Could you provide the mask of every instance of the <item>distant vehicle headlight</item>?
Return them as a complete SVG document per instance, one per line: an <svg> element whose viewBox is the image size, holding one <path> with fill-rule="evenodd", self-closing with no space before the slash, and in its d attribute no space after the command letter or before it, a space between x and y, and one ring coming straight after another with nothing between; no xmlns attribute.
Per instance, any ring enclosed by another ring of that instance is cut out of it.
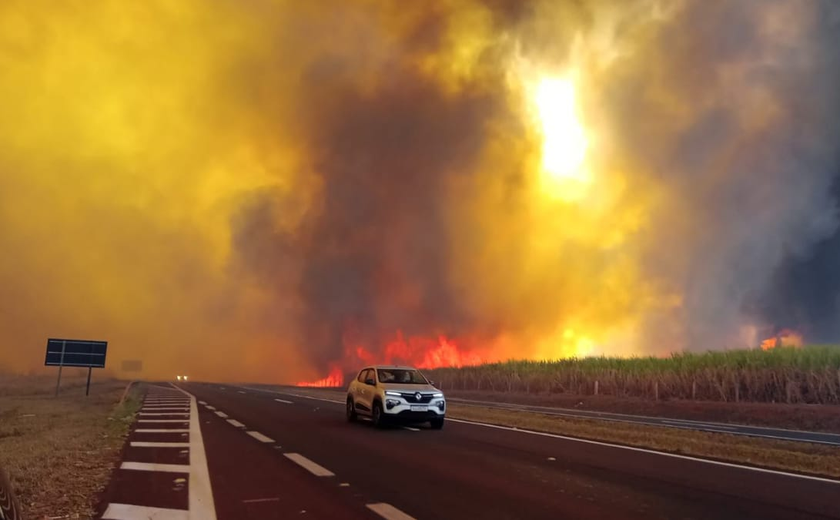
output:
<svg viewBox="0 0 840 520"><path fill-rule="evenodd" d="M182 380L181 379L181 376L179 375L176 376L178 381Z"/></svg>
<svg viewBox="0 0 840 520"><path fill-rule="evenodd" d="M188 376L183 376L183 380L186 381L188 380Z"/></svg>

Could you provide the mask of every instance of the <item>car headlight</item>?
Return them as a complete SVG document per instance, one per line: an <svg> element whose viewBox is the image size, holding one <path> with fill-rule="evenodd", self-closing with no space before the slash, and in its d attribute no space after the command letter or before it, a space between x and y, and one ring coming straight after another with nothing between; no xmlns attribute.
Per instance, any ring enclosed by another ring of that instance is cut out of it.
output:
<svg viewBox="0 0 840 520"><path fill-rule="evenodd" d="M439 392L438 393L434 393L433 396L435 398L443 398L444 396L444 394Z"/></svg>
<svg viewBox="0 0 840 520"><path fill-rule="evenodd" d="M387 399L386 402L386 409L391 409L399 404L399 401L394 399Z"/></svg>
<svg viewBox="0 0 840 520"><path fill-rule="evenodd" d="M400 392L392 391L385 391L385 395L390 396L402 397Z"/></svg>

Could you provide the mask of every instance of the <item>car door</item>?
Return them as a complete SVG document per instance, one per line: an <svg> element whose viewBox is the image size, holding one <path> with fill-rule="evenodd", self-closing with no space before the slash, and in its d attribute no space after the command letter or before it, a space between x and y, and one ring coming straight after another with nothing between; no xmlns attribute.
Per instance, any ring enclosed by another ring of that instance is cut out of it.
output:
<svg viewBox="0 0 840 520"><path fill-rule="evenodd" d="M356 382L357 393L354 398L357 409L364 412L369 413L371 409L371 405L373 397L373 387L367 384L369 380L374 377L373 370L368 368L363 370L360 374Z"/></svg>

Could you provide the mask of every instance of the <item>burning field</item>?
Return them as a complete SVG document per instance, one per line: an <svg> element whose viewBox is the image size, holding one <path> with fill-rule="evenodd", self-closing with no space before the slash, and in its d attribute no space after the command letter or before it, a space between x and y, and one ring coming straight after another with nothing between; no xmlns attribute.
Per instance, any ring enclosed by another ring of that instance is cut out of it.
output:
<svg viewBox="0 0 840 520"><path fill-rule="evenodd" d="M56 4L46 0L10 0L0 4L0 114L0 368L23 373L41 365L44 337L53 336L107 338L111 363L142 358L148 379L190 372L191 378L341 385L343 374L367 363L406 363L428 368L463 367L514 360L647 356L668 357L671 353L759 347L783 328L796 329L805 341L836 341L836 283L797 284L823 291L826 313L816 315L779 296L784 271L838 236L837 201L832 189L840 170L840 7L836 2L795 0L578 2L489 0L410 2L394 0L320 1L151 0L130 5L110 0Z"/></svg>

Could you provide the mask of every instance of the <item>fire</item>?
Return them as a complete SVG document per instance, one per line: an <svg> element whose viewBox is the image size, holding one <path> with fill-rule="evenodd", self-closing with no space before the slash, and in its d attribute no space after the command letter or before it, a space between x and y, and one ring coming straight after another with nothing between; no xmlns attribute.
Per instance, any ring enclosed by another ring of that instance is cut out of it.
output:
<svg viewBox="0 0 840 520"><path fill-rule="evenodd" d="M440 336L435 339L420 337L404 338L402 333L398 332L397 337L386 345L384 364L403 363L423 368L458 367L483 363L482 358L476 354L460 349L454 340L448 339L444 336Z"/></svg>
<svg viewBox="0 0 840 520"><path fill-rule="evenodd" d="M363 345L353 343L349 336L345 337L345 353L343 362L339 365L333 365L327 377L316 381L296 383L296 386L307 387L339 387L343 385L344 371L352 372L364 365L379 364L393 364L408 365L426 369L445 367L458 367L480 364L491 360L459 345L457 341L442 335L435 337L414 336L406 337L398 330L394 338L386 342L379 355Z"/></svg>
<svg viewBox="0 0 840 520"><path fill-rule="evenodd" d="M762 350L767 350L778 347L792 347L801 348L804 344L802 335L794 330L784 329L777 334L762 341L760 346Z"/></svg>
<svg viewBox="0 0 840 520"><path fill-rule="evenodd" d="M537 117L543 140L542 145L542 162L544 187L551 194L567 200L580 194L581 185L590 182L588 172L583 167L588 147L588 141L585 130L578 116L576 100L575 85L566 78L544 77L537 84L532 93L532 101L536 109Z"/></svg>
<svg viewBox="0 0 840 520"><path fill-rule="evenodd" d="M343 386L344 380L342 369L338 366L333 366L328 376L320 380L309 382L300 382L296 384L296 386L303 387L339 387Z"/></svg>

